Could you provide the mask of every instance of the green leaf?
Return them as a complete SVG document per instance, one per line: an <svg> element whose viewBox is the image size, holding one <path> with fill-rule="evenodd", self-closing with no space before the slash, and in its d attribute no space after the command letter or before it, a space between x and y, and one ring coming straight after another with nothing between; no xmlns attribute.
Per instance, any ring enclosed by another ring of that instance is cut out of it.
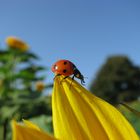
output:
<svg viewBox="0 0 140 140"><path fill-rule="evenodd" d="M36 57L38 56L30 52L27 52L25 53L20 54L20 61L23 62L28 62L32 60L38 60L40 58Z"/></svg>
<svg viewBox="0 0 140 140"><path fill-rule="evenodd" d="M130 111L139 117L140 117L140 112L134 109L128 105L124 103L119 103L122 105Z"/></svg>
<svg viewBox="0 0 140 140"><path fill-rule="evenodd" d="M40 66L31 65L31 66L25 68L20 71L21 72L28 72L35 73L42 70L45 70L45 68Z"/></svg>
<svg viewBox="0 0 140 140"><path fill-rule="evenodd" d="M51 134L52 134L52 129L53 131L52 126L52 117L51 116L41 115L40 116L31 118L30 121L31 121L37 125L42 129L46 131Z"/></svg>
<svg viewBox="0 0 140 140"><path fill-rule="evenodd" d="M2 114L1 119L6 120L4 119L11 118L13 117L11 116L15 115L13 114L17 112L18 108L18 106L12 106L14 107L8 106L3 106L0 111L0 114Z"/></svg>

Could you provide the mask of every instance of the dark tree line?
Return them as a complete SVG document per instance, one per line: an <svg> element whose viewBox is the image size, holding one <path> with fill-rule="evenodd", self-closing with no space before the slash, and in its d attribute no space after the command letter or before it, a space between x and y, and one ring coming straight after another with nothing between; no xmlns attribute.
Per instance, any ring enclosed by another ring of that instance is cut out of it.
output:
<svg viewBox="0 0 140 140"><path fill-rule="evenodd" d="M97 95L98 96L115 105L121 102L128 102L139 99L140 94L140 67L133 64L131 60L128 57L124 56L112 56L111 58L110 56L102 66L98 72L96 77L92 82L90 86L90 91Z"/></svg>

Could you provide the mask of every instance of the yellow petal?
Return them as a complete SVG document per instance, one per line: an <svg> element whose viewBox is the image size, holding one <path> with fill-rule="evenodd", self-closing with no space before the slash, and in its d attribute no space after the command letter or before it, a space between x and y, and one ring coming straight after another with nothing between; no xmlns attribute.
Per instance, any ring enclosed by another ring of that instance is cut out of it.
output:
<svg viewBox="0 0 140 140"><path fill-rule="evenodd" d="M71 78L67 78L62 81L63 77L64 76L59 76L55 78L52 99L53 121L54 133L56 138L63 140L139 140L139 139L136 133L132 127L128 122L117 109L103 100L95 96L88 91L75 81L72 82L72 86L70 88Z"/></svg>
<svg viewBox="0 0 140 140"><path fill-rule="evenodd" d="M35 125L28 121L23 121L27 124L23 125L25 124L20 124L14 121L12 121L13 138L12 140L56 140L56 139L46 133L42 131L40 131L40 129Z"/></svg>
<svg viewBox="0 0 140 140"><path fill-rule="evenodd" d="M27 127L35 129L39 131L41 131L41 130L38 126L34 124L29 121L23 119L23 121L26 126Z"/></svg>

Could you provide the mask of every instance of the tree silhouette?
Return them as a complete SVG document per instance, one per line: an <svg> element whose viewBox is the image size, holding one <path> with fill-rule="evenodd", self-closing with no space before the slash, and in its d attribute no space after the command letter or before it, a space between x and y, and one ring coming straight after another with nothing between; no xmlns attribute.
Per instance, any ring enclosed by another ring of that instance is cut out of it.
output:
<svg viewBox="0 0 140 140"><path fill-rule="evenodd" d="M135 100L140 96L140 69L139 67L134 65L129 59L128 57L124 56L111 56L113 57L109 57L105 63L101 68L97 74L96 78L93 80L90 86L90 91L102 98L115 105L123 101L127 102Z"/></svg>

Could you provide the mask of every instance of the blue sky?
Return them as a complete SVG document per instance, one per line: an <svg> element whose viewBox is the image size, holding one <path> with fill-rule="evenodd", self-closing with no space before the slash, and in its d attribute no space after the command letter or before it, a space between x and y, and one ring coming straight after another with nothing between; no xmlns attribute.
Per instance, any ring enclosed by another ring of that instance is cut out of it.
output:
<svg viewBox="0 0 140 140"><path fill-rule="evenodd" d="M140 65L140 1L138 0L80 0L22 0L24 1L14 0L10 1L6 0L0 0L0 45L5 46L4 41L6 37L11 35L16 36L26 41L30 45L30 49L42 58L39 62L42 65L48 66L50 68L53 63L59 59L68 59L75 63L75 64L79 69L85 77L89 77L86 80L86 87L88 87L91 80L96 75L97 71L104 62L109 55L116 55L121 54L128 55L135 64ZM47 82L52 82L54 77L53 73L50 71L46 73L47 75Z"/></svg>

